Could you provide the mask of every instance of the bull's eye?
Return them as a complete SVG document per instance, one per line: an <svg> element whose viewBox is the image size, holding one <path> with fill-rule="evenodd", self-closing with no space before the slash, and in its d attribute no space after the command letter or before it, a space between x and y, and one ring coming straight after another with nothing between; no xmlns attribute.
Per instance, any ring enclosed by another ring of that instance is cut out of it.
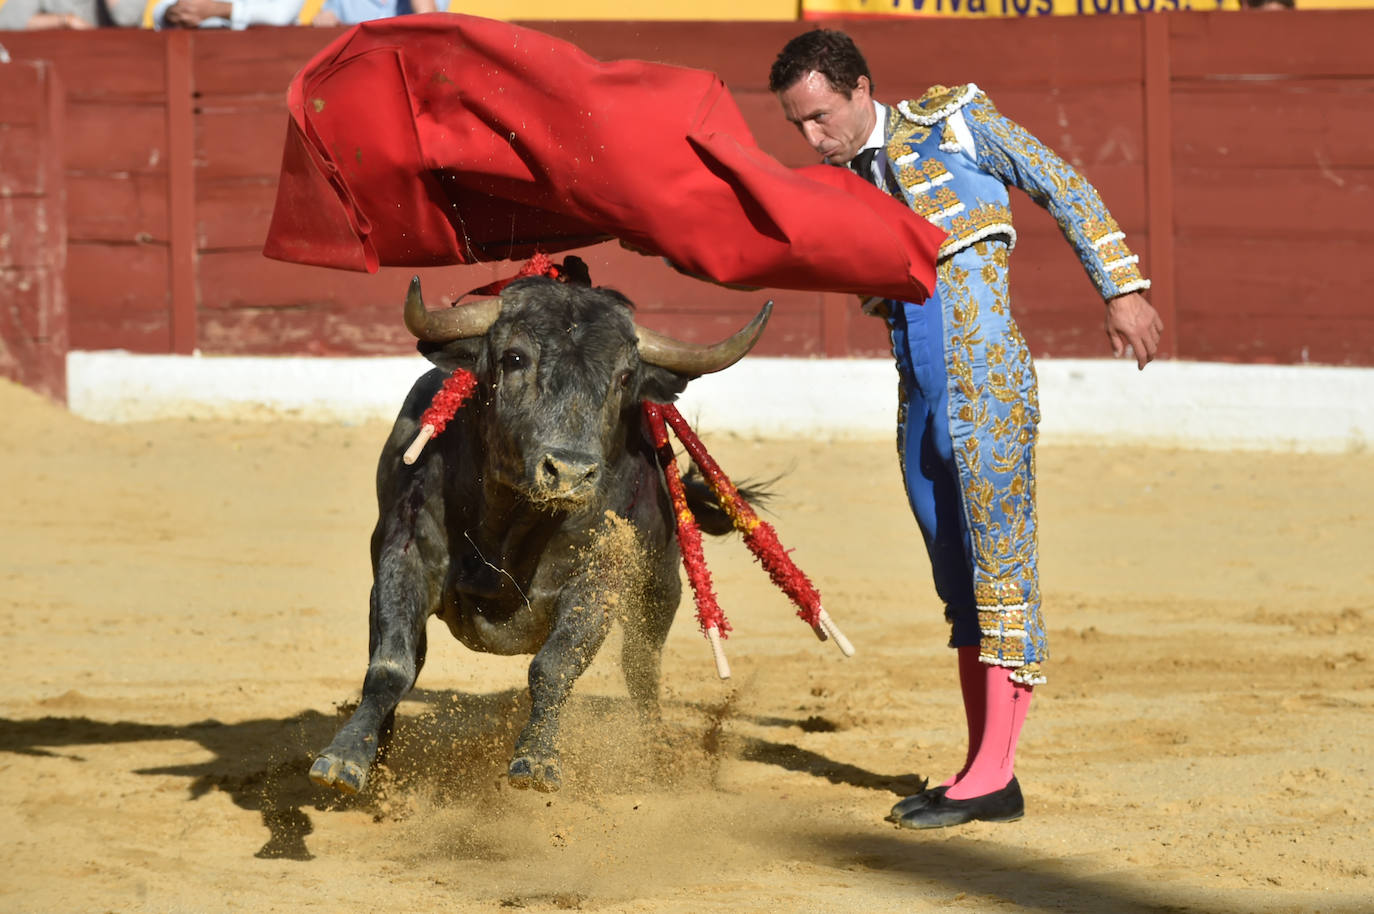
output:
<svg viewBox="0 0 1374 914"><path fill-rule="evenodd" d="M506 350L502 355L500 363L503 371L508 373L522 370L528 366L528 357L521 350L514 348Z"/></svg>
<svg viewBox="0 0 1374 914"><path fill-rule="evenodd" d="M617 384L622 390L628 387L632 377L632 373L629 369L620 371L616 379Z"/></svg>

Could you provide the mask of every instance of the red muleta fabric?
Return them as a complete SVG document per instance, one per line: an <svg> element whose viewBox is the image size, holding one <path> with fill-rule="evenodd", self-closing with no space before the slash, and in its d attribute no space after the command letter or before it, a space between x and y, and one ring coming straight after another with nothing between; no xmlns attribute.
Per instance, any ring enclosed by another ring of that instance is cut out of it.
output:
<svg viewBox="0 0 1374 914"><path fill-rule="evenodd" d="M599 62L569 43L530 29L478 17L437 13L374 21L353 27L325 48L293 78L288 94L290 117L275 208L264 253L275 259L356 270L524 259L619 237L635 248L667 258L685 272L727 284L842 292L923 301L934 284L935 256L944 233L845 169L821 165L790 170L760 150L723 82L710 72L633 60Z"/></svg>

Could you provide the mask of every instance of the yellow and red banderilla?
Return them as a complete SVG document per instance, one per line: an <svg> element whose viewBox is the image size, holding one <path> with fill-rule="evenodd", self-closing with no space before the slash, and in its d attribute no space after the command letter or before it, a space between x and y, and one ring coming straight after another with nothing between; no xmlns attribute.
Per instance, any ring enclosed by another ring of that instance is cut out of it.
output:
<svg viewBox="0 0 1374 914"><path fill-rule="evenodd" d="M420 430L403 455L403 462L407 465L413 465L427 442L440 433L475 389L477 383L475 375L464 369L458 368L444 382L440 390L435 394L420 420Z"/></svg>
<svg viewBox="0 0 1374 914"><path fill-rule="evenodd" d="M703 550L701 532L689 505L664 420L665 407L645 400L643 410L657 455L665 477L673 507L681 556L694 596L700 628L710 643L718 675L722 680L730 678L730 668L723 649L722 638L728 636L730 627L714 593Z"/></svg>
<svg viewBox="0 0 1374 914"><path fill-rule="evenodd" d="M684 565L697 602L699 620L712 648L721 679L730 677L721 642L730 629L714 595L701 546L701 533L689 508L665 427L665 419L700 470L723 508L773 582L798 606L798 616L808 623L821 640L832 639L846 657L855 654L851 644L821 605L821 597L806 575L795 565L770 524L760 519L712 457L675 406L643 402L643 409L673 502Z"/></svg>

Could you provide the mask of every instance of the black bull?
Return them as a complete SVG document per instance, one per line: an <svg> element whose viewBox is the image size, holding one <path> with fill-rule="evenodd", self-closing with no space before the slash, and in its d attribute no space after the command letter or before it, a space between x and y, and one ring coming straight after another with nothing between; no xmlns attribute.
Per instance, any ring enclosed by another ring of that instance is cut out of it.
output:
<svg viewBox="0 0 1374 914"><path fill-rule="evenodd" d="M769 305L742 331L715 346L686 345L634 325L628 300L613 291L537 278L513 282L495 299L437 312L426 312L415 280L406 304L406 323L436 368L419 379L410 391L380 457L377 478L379 517L370 542L374 577L370 598L369 660L360 704L309 771L313 781L348 792L361 791L393 724L396 707L415 682L426 656L426 619L436 613L469 649L499 654L535 654L527 672L532 712L517 741L508 771L512 785L550 791L561 785L557 741L560 708L618 618L624 633L622 664L629 694L649 721L657 717L661 652L680 597L674 514L652 444L643 427L640 401L671 403L694 376L724 368L747 353L763 329ZM411 467L401 455L420 429L420 418L447 375L462 367L478 379L474 395ZM707 533L728 533L730 524L701 485L690 488L690 501Z"/></svg>

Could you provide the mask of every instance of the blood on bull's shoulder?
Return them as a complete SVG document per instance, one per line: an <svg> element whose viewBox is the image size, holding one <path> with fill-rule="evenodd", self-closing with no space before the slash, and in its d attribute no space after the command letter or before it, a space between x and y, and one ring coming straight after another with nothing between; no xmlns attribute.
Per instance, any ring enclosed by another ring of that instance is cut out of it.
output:
<svg viewBox="0 0 1374 914"><path fill-rule="evenodd" d="M435 312L425 308L416 279L405 302L404 321L435 368L418 380L406 398L380 457L377 474L378 518L372 537L373 583L370 596L370 655L357 710L311 766L311 779L346 792L361 791L393 725L396 707L417 681L426 653L426 620L437 614L459 641L476 652L534 655L529 668L531 713L514 746L508 774L512 785L550 791L560 787L559 714L568 694L618 620L624 631L622 663L630 696L648 719L657 718L661 651L680 598L674 516L652 443L641 420L641 402L671 403L695 376L727 368L753 348L767 320L768 305L744 329L715 345L688 344L636 325L629 300L610 289L534 276L510 283L495 297ZM476 379L471 394L446 427L409 465L402 458L445 379L461 369ZM729 532L709 487L693 484L688 495L711 533Z"/></svg>

